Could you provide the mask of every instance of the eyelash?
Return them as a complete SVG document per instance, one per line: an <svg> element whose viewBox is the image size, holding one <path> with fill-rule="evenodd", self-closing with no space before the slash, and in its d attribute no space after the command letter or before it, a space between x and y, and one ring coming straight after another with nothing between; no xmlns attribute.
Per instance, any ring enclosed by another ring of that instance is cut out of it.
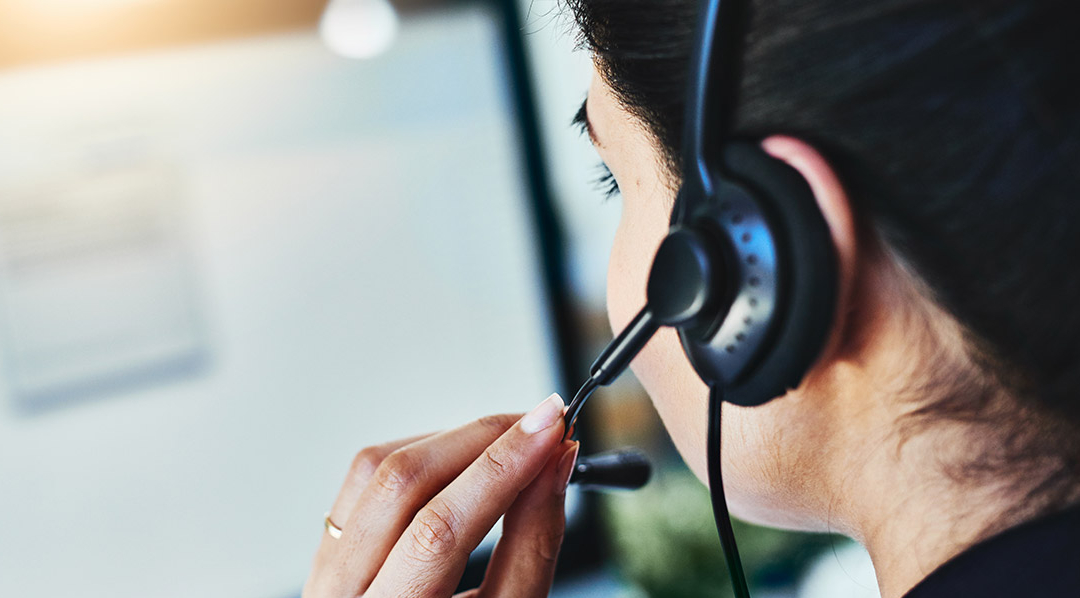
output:
<svg viewBox="0 0 1080 598"><path fill-rule="evenodd" d="M601 174L593 181L596 188L604 194L604 202L620 194L618 183L609 168L605 163L601 162L597 165ZM581 108L572 120L572 124L578 127L581 135L588 135L587 120L585 113L585 106L583 103Z"/></svg>
<svg viewBox="0 0 1080 598"><path fill-rule="evenodd" d="M598 165L600 174L594 182L595 186L599 191L603 192L605 201L611 199L620 194L619 186L617 181L607 165L602 162Z"/></svg>

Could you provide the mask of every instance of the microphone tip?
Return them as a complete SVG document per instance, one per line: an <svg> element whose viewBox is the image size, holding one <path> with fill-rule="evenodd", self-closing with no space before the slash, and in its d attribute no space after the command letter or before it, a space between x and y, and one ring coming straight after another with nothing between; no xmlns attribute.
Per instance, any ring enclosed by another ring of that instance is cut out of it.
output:
<svg viewBox="0 0 1080 598"><path fill-rule="evenodd" d="M636 490L646 485L651 477L652 466L645 454L634 448L627 448L580 457L571 476L570 483L587 490Z"/></svg>

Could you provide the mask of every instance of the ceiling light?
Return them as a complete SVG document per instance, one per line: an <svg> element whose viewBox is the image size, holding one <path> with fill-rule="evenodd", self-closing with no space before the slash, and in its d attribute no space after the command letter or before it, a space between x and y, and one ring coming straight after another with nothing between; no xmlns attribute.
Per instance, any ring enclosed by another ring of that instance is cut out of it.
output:
<svg viewBox="0 0 1080 598"><path fill-rule="evenodd" d="M344 57L360 59L373 57L387 50L395 39L399 24L398 15L388 0L330 0L320 20L319 31L324 43L334 52Z"/></svg>

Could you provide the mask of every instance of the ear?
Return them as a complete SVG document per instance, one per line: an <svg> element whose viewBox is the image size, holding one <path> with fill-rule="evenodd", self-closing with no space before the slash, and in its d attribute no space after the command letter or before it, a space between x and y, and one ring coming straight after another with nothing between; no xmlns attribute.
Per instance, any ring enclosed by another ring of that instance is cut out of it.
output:
<svg viewBox="0 0 1080 598"><path fill-rule="evenodd" d="M798 171L807 182L813 193L831 234L838 261L838 285L836 326L822 354L826 358L831 355L843 338L842 331L847 327L846 316L849 312L855 285L854 277L857 269L858 247L855 221L849 198L835 172L821 154L808 144L796 138L785 136L771 136L762 142L763 149L773 157L783 161Z"/></svg>

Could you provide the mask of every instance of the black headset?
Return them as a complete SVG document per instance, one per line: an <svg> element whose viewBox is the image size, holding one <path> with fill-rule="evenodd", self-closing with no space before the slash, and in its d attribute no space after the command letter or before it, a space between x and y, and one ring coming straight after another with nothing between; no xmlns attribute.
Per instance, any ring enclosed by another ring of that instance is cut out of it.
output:
<svg viewBox="0 0 1080 598"><path fill-rule="evenodd" d="M758 139L736 139L731 133L740 80L742 49L748 16L748 0L702 0L689 76L681 186L675 203L669 233L659 247L649 275L646 306L601 354L590 370L591 375L571 403L565 418L568 433L583 403L597 387L612 383L661 326L675 327L694 370L709 387L708 468L714 514L737 597L749 597L735 542L723 490L720 453L721 409L724 401L748 407L761 405L797 387L822 350L833 321L838 287L836 258L829 230L808 184L795 169L765 153Z"/></svg>

